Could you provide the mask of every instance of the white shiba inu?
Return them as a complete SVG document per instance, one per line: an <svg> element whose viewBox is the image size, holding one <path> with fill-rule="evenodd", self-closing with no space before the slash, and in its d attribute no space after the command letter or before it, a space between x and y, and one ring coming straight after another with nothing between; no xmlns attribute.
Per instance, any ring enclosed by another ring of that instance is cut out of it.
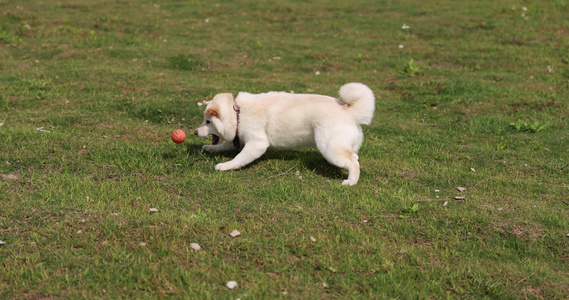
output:
<svg viewBox="0 0 569 300"><path fill-rule="evenodd" d="M243 148L233 160L215 165L215 169L222 171L240 168L252 162L264 154L268 148L287 149L316 146L327 161L334 165L348 170L348 178L341 183L345 185L354 185L359 181L360 169L357 153L361 146L363 138L361 124L369 125L373 117L375 106L375 98L371 89L362 83L349 83L342 86L339 91L340 98L311 94L294 94L282 92L274 92L255 94L240 92L235 99L228 93L217 94L208 104L204 113L204 122L194 131L198 137L212 136L212 145L202 146L207 151L225 151Z"/></svg>

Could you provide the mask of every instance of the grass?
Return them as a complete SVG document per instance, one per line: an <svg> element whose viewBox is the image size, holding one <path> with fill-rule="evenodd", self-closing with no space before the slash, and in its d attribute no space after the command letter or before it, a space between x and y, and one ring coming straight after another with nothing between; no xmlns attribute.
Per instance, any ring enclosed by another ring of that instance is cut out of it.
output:
<svg viewBox="0 0 569 300"><path fill-rule="evenodd" d="M568 122L569 108L569 25L566 1L531 2L485 1L349 1L163 1L17 1L0 1L0 140L0 241L0 298L191 298L195 299L432 298L566 299L569 295L569 185ZM203 153L200 146L210 141L192 136L181 146L169 141L171 131L182 128L189 134L201 121L203 108L196 104L220 92L262 92L277 90L334 95L343 83L359 81L372 87L378 99L373 124L364 128L365 138L360 154L362 173L359 184L351 188L339 185L346 173L328 164L315 149L269 152L248 167L234 172L214 172L213 166L236 155ZM232 279L239 285L231 291L224 285ZM202 251L191 250L190 243L201 244ZM235 228L242 233L237 237L228 236Z"/></svg>

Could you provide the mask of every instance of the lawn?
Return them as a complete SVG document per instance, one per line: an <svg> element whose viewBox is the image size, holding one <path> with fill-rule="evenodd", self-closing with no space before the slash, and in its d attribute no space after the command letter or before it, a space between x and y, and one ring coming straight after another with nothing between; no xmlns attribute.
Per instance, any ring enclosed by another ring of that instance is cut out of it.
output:
<svg viewBox="0 0 569 300"><path fill-rule="evenodd" d="M388 298L413 299L467 298L482 299L569 299L569 3L565 1L382 1L360 0L213 1L171 0L159 1L1 0L0 15L0 299L86 298L281 299ZM198 105L219 93L282 91L336 96L342 84L361 81L373 90L377 99L373 124L363 127L364 142L359 154L362 173L357 186L341 186L348 173L327 163L316 149L270 151L243 170L214 172L215 164L232 159L236 153L212 154L201 151L210 141L191 134L202 121L204 106ZM180 128L189 135L183 144L172 143L170 133ZM225 285L231 280L238 284L232 290Z"/></svg>

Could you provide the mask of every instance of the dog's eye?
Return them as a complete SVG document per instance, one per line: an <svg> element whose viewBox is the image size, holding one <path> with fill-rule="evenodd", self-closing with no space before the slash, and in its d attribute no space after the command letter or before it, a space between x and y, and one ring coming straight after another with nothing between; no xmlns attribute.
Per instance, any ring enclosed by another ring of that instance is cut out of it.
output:
<svg viewBox="0 0 569 300"><path fill-rule="evenodd" d="M206 124L210 124L211 122L208 120L206 120Z"/></svg>

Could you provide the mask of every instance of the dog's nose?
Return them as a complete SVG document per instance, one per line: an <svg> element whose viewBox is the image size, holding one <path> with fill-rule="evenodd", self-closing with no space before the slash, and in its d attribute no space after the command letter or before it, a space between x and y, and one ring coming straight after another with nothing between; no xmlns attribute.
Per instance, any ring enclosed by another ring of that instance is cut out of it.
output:
<svg viewBox="0 0 569 300"><path fill-rule="evenodd" d="M197 137L198 134L198 131L196 130L195 129L194 133Z"/></svg>

